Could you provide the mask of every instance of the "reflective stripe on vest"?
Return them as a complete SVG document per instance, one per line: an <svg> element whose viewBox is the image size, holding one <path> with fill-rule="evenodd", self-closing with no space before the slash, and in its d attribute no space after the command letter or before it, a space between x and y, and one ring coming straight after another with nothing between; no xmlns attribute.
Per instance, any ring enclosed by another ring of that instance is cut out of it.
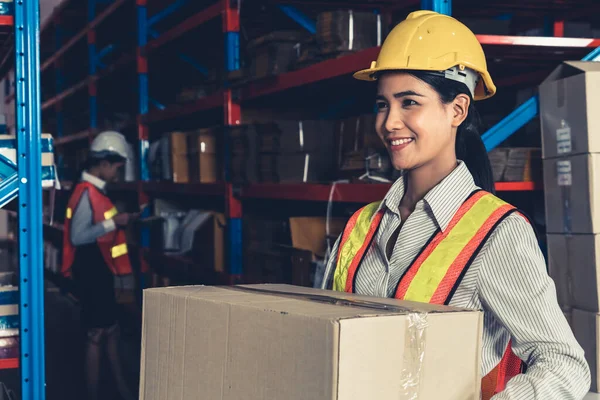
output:
<svg viewBox="0 0 600 400"><path fill-rule="evenodd" d="M118 214L118 212L116 208L114 207L108 210L109 211L104 212L104 216L105 220L108 220L112 218Z"/></svg>
<svg viewBox="0 0 600 400"><path fill-rule="evenodd" d="M399 281L394 298L436 304L448 304L469 267L489 236L504 218L517 210L488 192L477 190L459 208L444 231L437 230L412 263ZM379 210L380 202L367 205L355 213L346 225L339 247L338 256L333 282L333 289L337 291L355 292L355 278L361 263L373 240L385 211ZM513 354L510 342L501 361L483 380L483 400L487 400L494 394L503 390L507 381L521 371L522 362Z"/></svg>
<svg viewBox="0 0 600 400"><path fill-rule="evenodd" d="M111 248L111 255L113 259L124 255L128 253L127 243L122 243Z"/></svg>

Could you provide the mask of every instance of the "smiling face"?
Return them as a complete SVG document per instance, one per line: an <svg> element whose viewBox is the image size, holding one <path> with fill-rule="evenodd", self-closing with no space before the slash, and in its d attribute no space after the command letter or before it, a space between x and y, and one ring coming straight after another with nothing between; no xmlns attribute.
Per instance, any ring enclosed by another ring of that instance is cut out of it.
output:
<svg viewBox="0 0 600 400"><path fill-rule="evenodd" d="M445 104L441 101L440 96L430 85L403 71L383 74L378 80L376 131L388 150L393 166L399 170L412 170L428 164L448 165L450 163L456 163L455 145L456 129L464 119L469 103L463 104L464 100L458 97L455 101Z"/></svg>

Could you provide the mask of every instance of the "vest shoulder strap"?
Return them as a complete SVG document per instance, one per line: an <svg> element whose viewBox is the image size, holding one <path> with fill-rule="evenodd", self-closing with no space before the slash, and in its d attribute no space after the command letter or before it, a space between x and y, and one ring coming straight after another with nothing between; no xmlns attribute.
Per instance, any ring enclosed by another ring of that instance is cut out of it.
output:
<svg viewBox="0 0 600 400"><path fill-rule="evenodd" d="M346 225L339 245L335 273L334 272L333 289L337 291L346 291L353 281L356 270L362 258L372 240L383 215L384 211L380 210L381 200L367 205L355 212ZM361 257L357 257L360 253Z"/></svg>
<svg viewBox="0 0 600 400"><path fill-rule="evenodd" d="M417 256L398 284L395 297L400 299L437 304L447 304L470 265L493 231L507 216L516 211L515 207L487 192L480 190L473 193L461 206L451 220L445 230L437 232Z"/></svg>

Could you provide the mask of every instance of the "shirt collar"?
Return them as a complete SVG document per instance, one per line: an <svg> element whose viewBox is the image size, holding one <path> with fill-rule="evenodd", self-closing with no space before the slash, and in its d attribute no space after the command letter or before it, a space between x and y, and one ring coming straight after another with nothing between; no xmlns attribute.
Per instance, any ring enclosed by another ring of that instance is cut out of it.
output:
<svg viewBox="0 0 600 400"><path fill-rule="evenodd" d="M439 228L443 231L446 229L455 213L473 191L479 188L475 184L472 176L464 162L458 161L457 167L445 178L437 185L425 195L423 201L430 210ZM387 207L391 211L399 215L399 206L405 190L405 186L404 177L402 176L393 184L379 208Z"/></svg>
<svg viewBox="0 0 600 400"><path fill-rule="evenodd" d="M90 183L99 189L103 191L105 190L106 182L103 180L83 170L82 174L81 179L86 182Z"/></svg>

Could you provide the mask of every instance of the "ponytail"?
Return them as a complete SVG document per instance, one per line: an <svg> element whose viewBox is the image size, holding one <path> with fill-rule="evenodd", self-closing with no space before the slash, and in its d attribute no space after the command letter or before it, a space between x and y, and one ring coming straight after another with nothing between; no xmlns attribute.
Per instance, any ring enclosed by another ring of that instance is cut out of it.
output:
<svg viewBox="0 0 600 400"><path fill-rule="evenodd" d="M448 79L442 76L420 71L410 71L412 75L430 85L440 96L441 101L446 104L451 102L460 94L467 94L471 99L467 117L458 128L456 137L455 150L457 159L464 162L472 175L477 186L490 193L495 193L495 187L492 170L487 151L481 137L481 120L479 114L476 109L470 91L464 83Z"/></svg>
<svg viewBox="0 0 600 400"><path fill-rule="evenodd" d="M468 114L465 120L458 128L456 138L455 149L457 159L462 160L466 165L473 177L476 185L488 192L495 194L495 185L490 161L484 144L481 138L481 122L480 117L472 101L468 110Z"/></svg>

